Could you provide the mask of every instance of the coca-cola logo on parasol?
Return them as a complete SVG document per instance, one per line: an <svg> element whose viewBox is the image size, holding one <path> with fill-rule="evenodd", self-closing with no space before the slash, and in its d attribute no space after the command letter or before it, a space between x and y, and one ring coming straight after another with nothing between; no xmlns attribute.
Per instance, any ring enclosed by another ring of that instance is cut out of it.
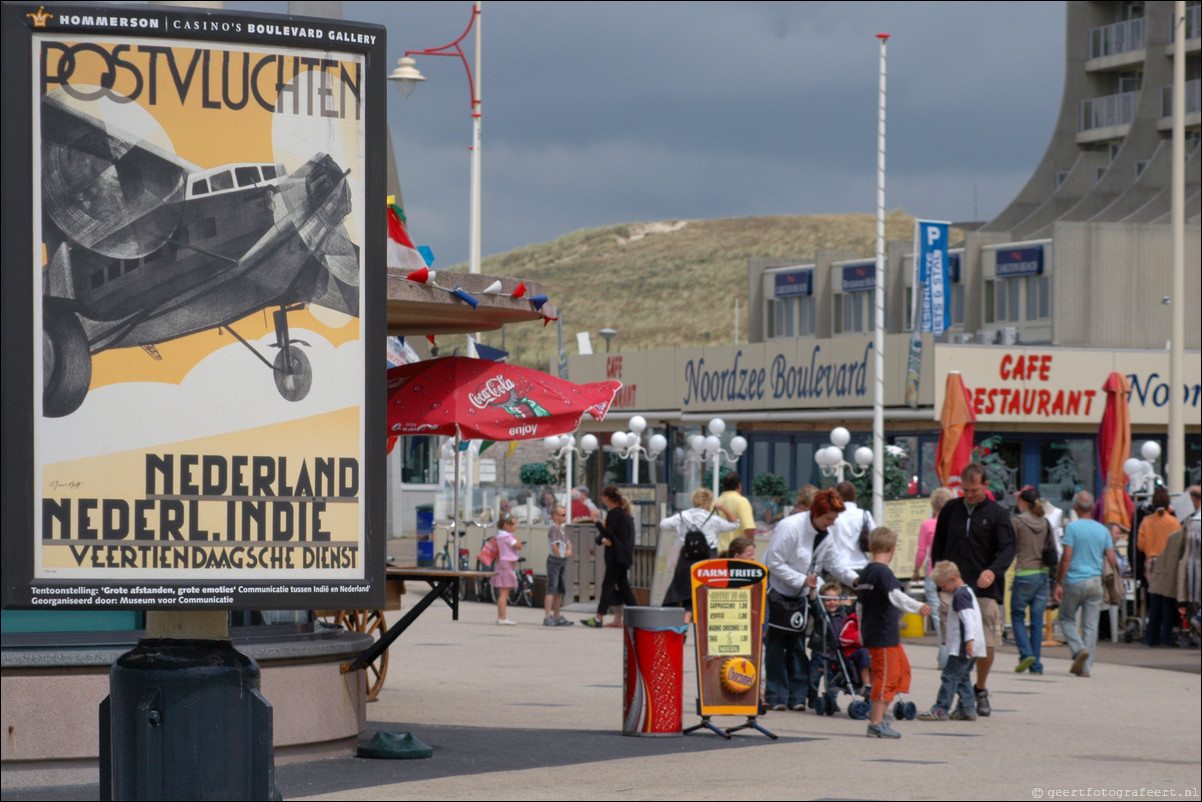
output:
<svg viewBox="0 0 1202 802"><path fill-rule="evenodd" d="M477 408L482 410L491 405L500 405L506 402L516 386L515 382L498 374L478 387L477 392L468 394L470 402Z"/></svg>
<svg viewBox="0 0 1202 802"><path fill-rule="evenodd" d="M523 381L519 388L517 380L498 375L479 385L475 393L469 393L468 397L473 406L482 411L489 407L501 410L517 418L549 417L551 413L531 397L532 390L529 383Z"/></svg>

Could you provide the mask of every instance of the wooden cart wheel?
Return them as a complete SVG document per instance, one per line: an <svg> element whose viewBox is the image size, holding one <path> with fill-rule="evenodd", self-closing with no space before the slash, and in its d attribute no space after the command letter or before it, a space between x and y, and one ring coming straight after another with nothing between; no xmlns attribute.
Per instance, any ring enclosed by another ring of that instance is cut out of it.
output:
<svg viewBox="0 0 1202 802"><path fill-rule="evenodd" d="M383 610L348 610L338 612L335 618L335 624L345 627L348 631L366 633L377 639L383 635L387 628L385 623ZM389 651L385 650L376 660L366 666L367 676L366 702L371 702L376 700L384 684L388 667Z"/></svg>

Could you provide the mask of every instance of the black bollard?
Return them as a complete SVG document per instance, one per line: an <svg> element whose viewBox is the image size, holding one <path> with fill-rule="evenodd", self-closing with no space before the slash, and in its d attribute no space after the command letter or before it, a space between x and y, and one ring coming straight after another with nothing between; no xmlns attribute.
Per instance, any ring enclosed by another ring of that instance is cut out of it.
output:
<svg viewBox="0 0 1202 802"><path fill-rule="evenodd" d="M146 638L115 662L110 672L110 696L101 707L102 726L105 703L109 707L111 764L100 772L103 784L107 772L112 783L101 791L101 798L140 800L269 800L275 798L272 708L260 692L260 671L255 661L237 651L228 640Z"/></svg>

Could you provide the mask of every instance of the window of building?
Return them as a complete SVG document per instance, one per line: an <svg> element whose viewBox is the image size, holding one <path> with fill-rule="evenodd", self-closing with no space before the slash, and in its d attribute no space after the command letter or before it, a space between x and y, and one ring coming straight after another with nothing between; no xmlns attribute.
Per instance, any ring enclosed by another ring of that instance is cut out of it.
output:
<svg viewBox="0 0 1202 802"><path fill-rule="evenodd" d="M798 298L799 315L798 334L800 337L812 336L816 333L816 323L815 300L812 296Z"/></svg>
<svg viewBox="0 0 1202 802"><path fill-rule="evenodd" d="M952 283L950 296L951 304L951 325L955 326L959 325L962 326L965 322L965 292L964 285L958 282Z"/></svg>
<svg viewBox="0 0 1202 802"><path fill-rule="evenodd" d="M1070 508L1074 494L1081 489L1093 492L1095 485L1095 444L1093 438L1074 438L1068 439L1042 440L1039 445L1040 461L1040 473L1038 487L1041 499L1046 500L1066 511Z"/></svg>
<svg viewBox="0 0 1202 802"><path fill-rule="evenodd" d="M795 337L796 304L797 298L781 298L776 301L776 329L778 337Z"/></svg>
<svg viewBox="0 0 1202 802"><path fill-rule="evenodd" d="M795 297L769 299L767 309L768 339L813 336L816 330L815 302L813 296Z"/></svg>
<svg viewBox="0 0 1202 802"><path fill-rule="evenodd" d="M994 307L993 322L1011 322L1019 320L1019 298L1021 278L1003 278L987 282L987 286L993 284Z"/></svg>
<svg viewBox="0 0 1202 802"><path fill-rule="evenodd" d="M813 282L813 269L808 267L803 269L791 268L771 275L772 291L766 307L768 338L790 338L812 336L816 330L815 300L812 294Z"/></svg>
<svg viewBox="0 0 1202 802"><path fill-rule="evenodd" d="M834 333L862 333L874 330L875 326L875 312L872 289L860 291L839 293L834 295Z"/></svg>
<svg viewBox="0 0 1202 802"><path fill-rule="evenodd" d="M432 436L404 436L396 446L401 449L401 482L408 484L436 484L438 480L437 438Z"/></svg>
<svg viewBox="0 0 1202 802"><path fill-rule="evenodd" d="M985 281L985 301L986 323L999 323L1048 320L1050 316L1050 277L1043 275L1033 275L994 279ZM961 297L961 314L963 309Z"/></svg>

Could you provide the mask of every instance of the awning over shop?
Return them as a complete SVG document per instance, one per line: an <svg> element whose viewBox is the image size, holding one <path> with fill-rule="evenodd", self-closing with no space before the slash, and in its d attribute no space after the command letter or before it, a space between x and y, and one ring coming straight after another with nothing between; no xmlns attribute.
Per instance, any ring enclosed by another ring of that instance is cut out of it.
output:
<svg viewBox="0 0 1202 802"><path fill-rule="evenodd" d="M408 280L400 271L389 271L387 283L388 302L387 319L388 335L423 336L496 330L507 324L555 318L556 313L550 303L537 309L530 298L544 294L541 285L536 282L524 281L526 292L522 298L509 297L512 290L522 283L519 279L486 275L438 271L437 282L443 287L460 287L479 302L474 306L441 288ZM483 291L500 280L503 290L496 294L488 294Z"/></svg>

